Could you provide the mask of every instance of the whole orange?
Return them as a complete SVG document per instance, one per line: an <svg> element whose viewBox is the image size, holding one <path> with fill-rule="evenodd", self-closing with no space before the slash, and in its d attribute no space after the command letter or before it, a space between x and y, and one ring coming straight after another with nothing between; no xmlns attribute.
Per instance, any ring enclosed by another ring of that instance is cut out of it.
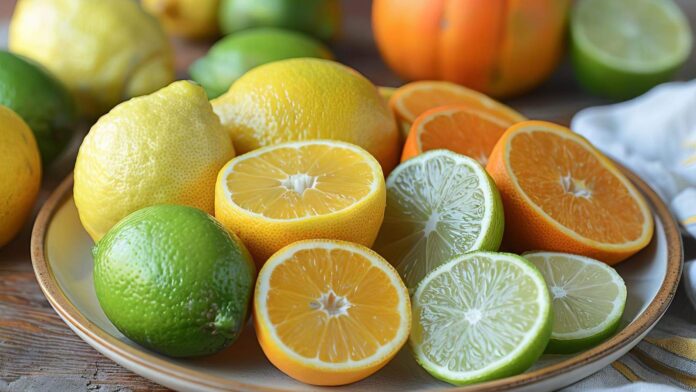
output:
<svg viewBox="0 0 696 392"><path fill-rule="evenodd" d="M556 66L562 53L567 13L571 0L374 0L372 18L374 35L382 56L390 67L403 78L410 80L435 79L455 82L497 97L516 95L534 87L546 79Z"/></svg>

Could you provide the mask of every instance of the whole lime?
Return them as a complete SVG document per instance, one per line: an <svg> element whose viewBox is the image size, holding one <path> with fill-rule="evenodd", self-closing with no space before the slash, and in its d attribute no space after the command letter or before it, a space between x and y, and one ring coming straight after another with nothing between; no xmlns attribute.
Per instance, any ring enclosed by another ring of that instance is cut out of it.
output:
<svg viewBox="0 0 696 392"><path fill-rule="evenodd" d="M128 338L152 350L173 357L186 357L212 354L225 348L235 341L246 323L256 272L252 259L240 240L203 211L192 207L172 205L157 205L134 212L115 225L94 248L94 283L98 300L110 321Z"/></svg>
<svg viewBox="0 0 696 392"><path fill-rule="evenodd" d="M34 133L44 165L48 165L62 152L72 136L76 121L76 109L72 98L65 87L42 67L32 61L5 51L0 51L0 104L8 107L21 116Z"/></svg>
<svg viewBox="0 0 696 392"><path fill-rule="evenodd" d="M204 87L210 99L215 98L227 91L232 83L249 70L259 65L285 59L301 57L310 57L332 59L332 55L328 48L319 41L309 36L294 31L275 28L257 28L243 31L224 38L213 46L207 55L195 62L189 70L192 78Z"/></svg>
<svg viewBox="0 0 696 392"><path fill-rule="evenodd" d="M223 34L231 34L248 28L259 27L281 27L306 33L328 42L336 36L340 28L341 13L339 0L222 0L219 13L220 28Z"/></svg>

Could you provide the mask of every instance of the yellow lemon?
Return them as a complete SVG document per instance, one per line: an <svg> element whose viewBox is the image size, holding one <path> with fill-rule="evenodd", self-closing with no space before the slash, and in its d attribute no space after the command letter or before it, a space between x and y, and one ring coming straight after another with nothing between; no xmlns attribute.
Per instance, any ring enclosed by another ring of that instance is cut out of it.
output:
<svg viewBox="0 0 696 392"><path fill-rule="evenodd" d="M17 114L7 107L0 105L0 169L0 221L0 247L10 241L19 231L30 212L35 201L40 187L41 175L41 163L38 147L34 136L30 128Z"/></svg>
<svg viewBox="0 0 696 392"><path fill-rule="evenodd" d="M179 81L153 94L132 99L119 105L104 116L94 125L80 147L74 173L74 196L80 218L87 232L96 240L100 239L115 223L136 210L155 204L179 204L193 206L212 214L214 207L214 193L216 177L219 169L235 155L230 139L214 113L202 88L190 82Z"/></svg>
<svg viewBox="0 0 696 392"><path fill-rule="evenodd" d="M154 15L160 20L167 31L172 35L187 38L200 38L213 37L219 32L218 21L218 12L220 0L143 0L142 2L145 9Z"/></svg>
<svg viewBox="0 0 696 392"><path fill-rule="evenodd" d="M385 172L389 172L397 164L400 152L397 126L387 106L374 85L356 71L333 61L319 59L301 58L274 62L252 69L233 84L227 93L212 101L214 109L230 132L238 152L243 153L265 146L291 141L319 139L328 139L346 141L362 147L377 158Z"/></svg>
<svg viewBox="0 0 696 392"><path fill-rule="evenodd" d="M374 373L388 363L406 342L411 326L411 309L408 292L395 269L378 254L362 246L348 242L331 240L309 240L293 243L273 255L259 273L254 294L254 322L259 343L267 357L276 367L288 375L305 383L319 385L340 385L359 381Z"/></svg>
<svg viewBox="0 0 696 392"><path fill-rule="evenodd" d="M366 151L349 143L326 140L317 140L288 143L262 148L233 159L221 170L217 180L215 199L215 215L218 220L241 238L258 264L262 265L270 256L284 246L299 240L320 238L350 241L370 247L374 241L381 225L385 211L386 191L384 178L378 162Z"/></svg>
<svg viewBox="0 0 696 392"><path fill-rule="evenodd" d="M82 114L95 117L106 112L120 102L129 98L154 92L174 80L174 63L172 49L161 27L155 18L145 12L135 0L20 0L16 6L9 30L9 47L11 51L30 58L43 65L63 82L75 96Z"/></svg>

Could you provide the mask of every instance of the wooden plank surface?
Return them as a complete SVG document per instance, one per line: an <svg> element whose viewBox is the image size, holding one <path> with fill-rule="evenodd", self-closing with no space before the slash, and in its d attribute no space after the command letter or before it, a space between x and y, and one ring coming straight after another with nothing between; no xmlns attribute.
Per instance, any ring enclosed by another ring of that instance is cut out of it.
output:
<svg viewBox="0 0 696 392"><path fill-rule="evenodd" d="M51 308L38 287L32 271L29 253L30 221L16 240L0 250L0 391L117 391L162 390L166 389L130 372L93 350L68 328ZM337 59L355 68L379 85L396 86L402 83L382 62L372 40L369 15L370 0L344 0L344 30L342 38L334 47ZM566 61L547 82L530 94L510 101L509 104L532 118L566 122L579 109L604 102L580 91L572 78L572 73ZM208 44L175 41L178 76L185 79L187 66L206 51ZM70 172L79 140L75 140L72 147L73 154L67 157L46 174L37 208L65 175ZM0 38L14 6L14 0L0 0ZM692 0L679 0L680 5L689 13L692 25L696 27L696 2ZM696 78L696 60L694 55L680 75L681 79ZM693 243L687 243L687 247L696 248Z"/></svg>

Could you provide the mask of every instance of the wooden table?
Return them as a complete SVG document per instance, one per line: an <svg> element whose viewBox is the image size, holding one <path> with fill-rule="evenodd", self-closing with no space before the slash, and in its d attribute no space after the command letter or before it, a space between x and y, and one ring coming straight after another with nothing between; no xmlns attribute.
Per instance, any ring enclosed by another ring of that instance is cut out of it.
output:
<svg viewBox="0 0 696 392"><path fill-rule="evenodd" d="M95 351L70 330L56 314L45 299L34 277L29 254L29 241L32 222L28 222L21 234L0 251L0 391L112 391L162 390L166 389L130 372ZM384 66L373 43L370 28L370 0L344 0L344 34L334 49L339 60L355 68L379 85L397 86L403 83ZM549 80L532 93L507 102L529 117L567 123L576 110L605 102L581 92L572 78L572 72L566 60ZM205 53L208 44L175 41L178 75L186 79L186 69L193 60ZM74 161L74 153L66 157L45 174L38 208L63 177L69 173ZM14 6L14 0L0 0L0 32L5 28ZM689 13L692 26L696 27L696 3L692 0L679 0L680 5ZM696 78L696 55L692 57L679 78L688 79ZM696 245L687 243L693 258ZM71 151L75 151L80 142L76 139Z"/></svg>

